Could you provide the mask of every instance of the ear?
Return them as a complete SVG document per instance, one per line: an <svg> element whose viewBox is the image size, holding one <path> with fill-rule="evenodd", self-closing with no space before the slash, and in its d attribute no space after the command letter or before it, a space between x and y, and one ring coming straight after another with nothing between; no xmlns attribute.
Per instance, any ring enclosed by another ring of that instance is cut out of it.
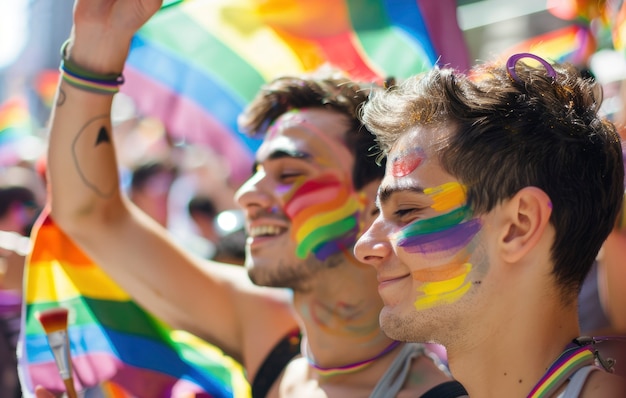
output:
<svg viewBox="0 0 626 398"><path fill-rule="evenodd" d="M548 226L552 210L552 203L548 195L541 189L534 187L526 187L522 189L503 205L503 221L502 225L504 226L502 237L499 242L502 256L504 260L510 263L514 263L519 261L541 242Z"/></svg>
<svg viewBox="0 0 626 398"><path fill-rule="evenodd" d="M362 215L361 227L361 231L366 231L376 218L378 215L378 211L375 204L376 197L381 180L377 179L367 184L359 191L362 196L364 207Z"/></svg>

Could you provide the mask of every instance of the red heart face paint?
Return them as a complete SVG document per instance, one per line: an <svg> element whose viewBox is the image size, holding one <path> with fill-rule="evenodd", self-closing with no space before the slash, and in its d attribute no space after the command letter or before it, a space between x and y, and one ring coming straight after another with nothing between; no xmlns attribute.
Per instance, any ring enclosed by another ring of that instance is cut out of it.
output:
<svg viewBox="0 0 626 398"><path fill-rule="evenodd" d="M395 177L402 177L408 175L418 167L425 160L425 152L420 148L408 148L410 149L403 150L391 159L391 174Z"/></svg>

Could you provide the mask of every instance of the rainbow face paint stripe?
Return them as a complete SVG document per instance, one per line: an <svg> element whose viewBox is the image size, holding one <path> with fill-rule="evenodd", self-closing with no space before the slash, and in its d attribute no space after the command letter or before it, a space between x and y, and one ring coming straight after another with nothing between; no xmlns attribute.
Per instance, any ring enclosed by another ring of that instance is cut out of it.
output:
<svg viewBox="0 0 626 398"><path fill-rule="evenodd" d="M432 198L434 203L431 206L434 210L441 211L449 210L464 205L466 201L466 190L464 186L457 182L449 182L433 188L425 188L424 193Z"/></svg>
<svg viewBox="0 0 626 398"><path fill-rule="evenodd" d="M424 255L441 254L445 256L454 255L454 259L449 263L418 270L412 272L413 279L422 282L418 290L419 295L413 304L417 310L424 310L442 304L455 302L468 292L472 283L466 279L472 269L472 264L468 262L469 258L467 247L472 240L482 227L480 220L471 218L473 213L466 204L465 187L457 182L451 182L432 188L425 189L424 193L430 196L433 201L432 208L438 211L450 211L428 219L418 220L408 225L394 235L398 245L409 253L419 253Z"/></svg>
<svg viewBox="0 0 626 398"><path fill-rule="evenodd" d="M417 290L422 293L413 304L417 310L422 310L430 308L440 304L449 303L453 303L463 296L470 289L471 283L465 279L473 267L468 262L459 264L449 264L445 272L440 275L446 278L441 280L425 283ZM413 275L414 278L420 278L414 272ZM434 271L433 274L437 275L438 271Z"/></svg>
<svg viewBox="0 0 626 398"><path fill-rule="evenodd" d="M444 251L451 252L456 252L468 245L481 228L480 220L472 219L464 222L460 222L470 212L465 206L452 212L424 220L419 220L407 226L396 234L396 238L399 246L409 253L416 253L427 254Z"/></svg>
<svg viewBox="0 0 626 398"><path fill-rule="evenodd" d="M296 254L300 258L306 258L311 252L320 260L326 260L330 255L340 252L354 244L358 229L358 216L361 206L357 196L342 182L330 174L313 180L309 180L297 185L286 200L285 209L286 214L291 218L293 231L292 235L297 244Z"/></svg>

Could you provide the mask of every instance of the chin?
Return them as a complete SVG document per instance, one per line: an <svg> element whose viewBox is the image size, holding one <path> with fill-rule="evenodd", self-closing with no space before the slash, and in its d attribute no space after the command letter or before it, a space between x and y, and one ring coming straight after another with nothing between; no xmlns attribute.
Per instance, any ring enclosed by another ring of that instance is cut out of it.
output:
<svg viewBox="0 0 626 398"><path fill-rule="evenodd" d="M420 314L414 311L404 314L392 307L386 306L381 311L379 321L381 328L386 335L394 340L414 342L429 342L433 339L428 338L428 330L425 329L423 322L420 322Z"/></svg>
<svg viewBox="0 0 626 398"><path fill-rule="evenodd" d="M270 262L265 262L255 261L249 258L246 262L246 265L249 277L254 284L259 286L281 288L289 288L295 290L304 290L307 286L312 274L306 266L304 262L300 262L294 263L279 259L275 259Z"/></svg>

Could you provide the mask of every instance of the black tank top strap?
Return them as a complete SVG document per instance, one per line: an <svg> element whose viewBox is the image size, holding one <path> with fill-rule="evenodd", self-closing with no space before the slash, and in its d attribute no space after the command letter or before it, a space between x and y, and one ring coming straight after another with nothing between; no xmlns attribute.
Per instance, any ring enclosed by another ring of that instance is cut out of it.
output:
<svg viewBox="0 0 626 398"><path fill-rule="evenodd" d="M420 398L457 398L468 397L468 394L464 387L458 381L452 380L438 385L432 388L422 395Z"/></svg>
<svg viewBox="0 0 626 398"><path fill-rule="evenodd" d="M299 329L294 329L282 338L274 347L265 359L256 374L251 386L252 398L264 398L267 394L286 366L294 357L300 353L300 348L301 334Z"/></svg>

